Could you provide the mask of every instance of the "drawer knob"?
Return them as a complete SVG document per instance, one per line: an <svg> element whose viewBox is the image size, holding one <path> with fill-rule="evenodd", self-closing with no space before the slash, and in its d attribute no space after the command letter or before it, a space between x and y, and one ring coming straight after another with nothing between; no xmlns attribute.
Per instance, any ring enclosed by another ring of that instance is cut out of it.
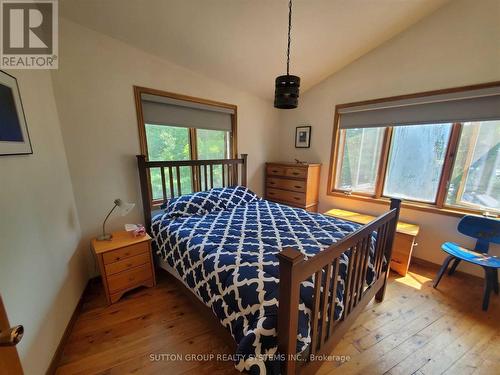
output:
<svg viewBox="0 0 500 375"><path fill-rule="evenodd" d="M300 189L302 187L300 186L295 185L294 187L298 189Z"/></svg>
<svg viewBox="0 0 500 375"><path fill-rule="evenodd" d="M295 200L300 200L300 198L298 197L294 197Z"/></svg>
<svg viewBox="0 0 500 375"><path fill-rule="evenodd" d="M129 263L125 265L127 266L125 267L129 267L129 268L133 266L133 264Z"/></svg>
<svg viewBox="0 0 500 375"><path fill-rule="evenodd" d="M129 277L128 281L131 282L135 280L135 277Z"/></svg>
<svg viewBox="0 0 500 375"><path fill-rule="evenodd" d="M291 173L296 176L299 175L299 174L300 173L296 172Z"/></svg>

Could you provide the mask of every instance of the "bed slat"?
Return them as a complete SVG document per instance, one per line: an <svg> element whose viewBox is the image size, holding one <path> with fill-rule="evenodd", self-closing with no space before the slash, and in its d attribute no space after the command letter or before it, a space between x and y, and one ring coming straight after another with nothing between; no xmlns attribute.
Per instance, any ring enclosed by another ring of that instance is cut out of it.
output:
<svg viewBox="0 0 500 375"><path fill-rule="evenodd" d="M182 195L181 183L180 168L179 166L176 166L176 173L177 185L178 195Z"/></svg>
<svg viewBox="0 0 500 375"><path fill-rule="evenodd" d="M225 182L225 165L221 165L222 173L222 186L225 187L227 186Z"/></svg>
<svg viewBox="0 0 500 375"><path fill-rule="evenodd" d="M311 315L312 322L311 341L311 353L314 354L316 353L318 341L318 316L320 304L320 298L322 279L322 270L318 270L315 274L314 279L314 296L313 309Z"/></svg>
<svg viewBox="0 0 500 375"><path fill-rule="evenodd" d="M346 314L347 315L349 311L348 308L350 301L350 292L352 280L353 268L354 263L353 259L354 255L354 251L355 245L349 249L348 264L348 269L345 282L344 297L343 301L344 305L344 314Z"/></svg>
<svg viewBox="0 0 500 375"><path fill-rule="evenodd" d="M174 189L174 188L173 170L171 166L168 167L169 172L169 176L170 194L170 198L172 198L175 196Z"/></svg>
<svg viewBox="0 0 500 375"><path fill-rule="evenodd" d="M335 313L337 293L338 276L339 270L339 263L340 263L339 259L335 259L333 263L333 279L332 292L330 317L329 322L328 333L328 337L330 337L333 329L335 325Z"/></svg>
<svg viewBox="0 0 500 375"><path fill-rule="evenodd" d="M369 237L364 239L363 246L363 256L361 264L361 281L358 287L358 295L357 302L359 302L360 301L363 294L363 291L366 279L368 266L369 262L370 252L371 236Z"/></svg>
<svg viewBox="0 0 500 375"><path fill-rule="evenodd" d="M202 166L204 167L204 178L205 186L205 190L209 190L208 187L208 180L207 169L207 165Z"/></svg>
<svg viewBox="0 0 500 375"><path fill-rule="evenodd" d="M162 200L165 200L167 197L166 189L165 176L165 172L163 167L160 168L161 174L162 192Z"/></svg>
<svg viewBox="0 0 500 375"><path fill-rule="evenodd" d="M325 340L327 327L328 305L329 301L331 273L331 263L328 263L324 268L326 276L322 295L322 299L321 304L322 304L321 323L320 349L323 344Z"/></svg>
<svg viewBox="0 0 500 375"><path fill-rule="evenodd" d="M213 187L213 165L210 165L209 170L210 168L210 189L213 189L214 185Z"/></svg>

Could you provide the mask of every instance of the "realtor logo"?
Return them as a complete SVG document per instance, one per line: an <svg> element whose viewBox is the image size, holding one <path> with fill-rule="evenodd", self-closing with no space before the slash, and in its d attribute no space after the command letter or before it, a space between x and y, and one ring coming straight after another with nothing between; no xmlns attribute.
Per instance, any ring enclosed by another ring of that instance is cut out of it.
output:
<svg viewBox="0 0 500 375"><path fill-rule="evenodd" d="M0 0L0 17L2 24L1 30L0 67L8 69L58 69L58 42L57 38L58 24L58 5L57 0Z"/></svg>

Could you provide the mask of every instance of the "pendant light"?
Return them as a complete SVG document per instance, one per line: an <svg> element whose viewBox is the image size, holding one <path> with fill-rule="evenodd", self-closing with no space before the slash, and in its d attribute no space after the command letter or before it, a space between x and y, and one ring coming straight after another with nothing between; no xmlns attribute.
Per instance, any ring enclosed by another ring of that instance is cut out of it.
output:
<svg viewBox="0 0 500 375"><path fill-rule="evenodd" d="M297 76L289 74L290 56L291 32L292 1L293 0L289 0L288 32L287 61L287 74L285 75L278 76L275 81L275 92L274 107L281 109L290 109L298 107L298 102L300 82L300 78Z"/></svg>

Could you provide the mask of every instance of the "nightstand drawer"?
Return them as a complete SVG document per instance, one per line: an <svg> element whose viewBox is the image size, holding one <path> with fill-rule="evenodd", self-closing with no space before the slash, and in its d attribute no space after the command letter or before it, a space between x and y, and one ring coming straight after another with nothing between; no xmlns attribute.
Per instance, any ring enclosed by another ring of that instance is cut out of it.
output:
<svg viewBox="0 0 500 375"><path fill-rule="evenodd" d="M300 193L282 190L271 188L267 188L267 198L274 200L292 203L299 204L305 204L306 200L306 197L304 193Z"/></svg>
<svg viewBox="0 0 500 375"><path fill-rule="evenodd" d="M103 254L103 258L104 264L107 264L120 261L126 258L149 252L149 242L146 241L139 243L112 251L109 251Z"/></svg>
<svg viewBox="0 0 500 375"><path fill-rule="evenodd" d="M140 284L146 280L150 279L152 277L152 273L150 264L146 264L119 274L108 276L108 286L110 293L113 293L125 289L133 287Z"/></svg>
<svg viewBox="0 0 500 375"><path fill-rule="evenodd" d="M131 269L140 265L146 264L150 262L150 256L148 253L144 253L138 255L123 259L123 260L111 263L105 265L106 274L109 275L115 274L124 271Z"/></svg>
<svg viewBox="0 0 500 375"><path fill-rule="evenodd" d="M275 178L269 177L267 180L267 186L269 187L282 189L299 192L305 192L306 190L306 181L300 181L289 179Z"/></svg>

